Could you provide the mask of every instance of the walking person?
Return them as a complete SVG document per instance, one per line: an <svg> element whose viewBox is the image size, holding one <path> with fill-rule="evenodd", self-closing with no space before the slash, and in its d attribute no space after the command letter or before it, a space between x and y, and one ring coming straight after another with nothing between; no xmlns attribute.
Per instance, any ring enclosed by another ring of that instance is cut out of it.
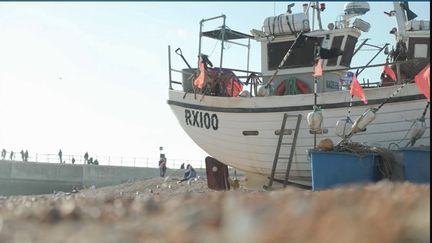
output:
<svg viewBox="0 0 432 243"><path fill-rule="evenodd" d="M5 149L2 149L1 154L2 160L5 160L6 154L7 153Z"/></svg>
<svg viewBox="0 0 432 243"><path fill-rule="evenodd" d="M159 161L160 175L162 177L164 177L166 172L167 167L166 166L167 159L166 158L164 154L161 154L161 157Z"/></svg>
<svg viewBox="0 0 432 243"><path fill-rule="evenodd" d="M62 161L62 150L60 149L58 153L59 159L60 159L60 163L62 163L63 159Z"/></svg>
<svg viewBox="0 0 432 243"><path fill-rule="evenodd" d="M10 160L12 161L14 157L14 153L11 149L10 156Z"/></svg>
<svg viewBox="0 0 432 243"><path fill-rule="evenodd" d="M73 156L71 161L73 165L75 162L75 158Z"/></svg>
<svg viewBox="0 0 432 243"><path fill-rule="evenodd" d="M87 151L84 155L84 164L88 164L89 155Z"/></svg>
<svg viewBox="0 0 432 243"><path fill-rule="evenodd" d="M22 161L25 161L25 157L24 152L22 149L20 152L22 159Z"/></svg>
<svg viewBox="0 0 432 243"><path fill-rule="evenodd" d="M24 154L24 159L27 163L29 156L28 150L27 149Z"/></svg>

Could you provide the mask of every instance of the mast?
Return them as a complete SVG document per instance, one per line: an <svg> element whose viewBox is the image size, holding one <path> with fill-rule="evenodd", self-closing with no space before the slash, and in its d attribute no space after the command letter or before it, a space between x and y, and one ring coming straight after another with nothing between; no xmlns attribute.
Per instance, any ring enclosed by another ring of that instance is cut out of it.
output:
<svg viewBox="0 0 432 243"><path fill-rule="evenodd" d="M322 26L321 18L320 13L321 10L319 6L320 6L318 1L316 1L315 6L316 6L317 16L317 20L319 28L319 30L322 30L323 29Z"/></svg>
<svg viewBox="0 0 432 243"><path fill-rule="evenodd" d="M406 25L407 19L404 10L401 5L401 2L393 2L394 9L395 11L398 28L397 33L397 40L402 39L404 42L406 38Z"/></svg>

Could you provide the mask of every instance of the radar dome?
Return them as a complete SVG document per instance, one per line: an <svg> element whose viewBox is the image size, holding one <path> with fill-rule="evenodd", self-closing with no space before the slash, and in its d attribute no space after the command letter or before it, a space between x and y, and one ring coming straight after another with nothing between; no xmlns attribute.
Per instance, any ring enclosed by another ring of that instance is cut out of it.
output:
<svg viewBox="0 0 432 243"><path fill-rule="evenodd" d="M352 14L363 15L370 10L370 7L368 3L366 2L349 2L345 4L344 9L345 14L348 15Z"/></svg>

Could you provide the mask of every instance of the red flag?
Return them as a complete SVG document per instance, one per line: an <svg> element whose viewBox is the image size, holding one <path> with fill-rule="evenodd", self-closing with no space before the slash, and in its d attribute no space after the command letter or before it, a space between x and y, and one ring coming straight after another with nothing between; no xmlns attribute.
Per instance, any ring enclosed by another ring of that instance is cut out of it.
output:
<svg viewBox="0 0 432 243"><path fill-rule="evenodd" d="M359 97L364 103L365 104L369 103L368 102L366 97L361 86L358 81L355 74L353 74L352 79L351 87L350 91L351 95Z"/></svg>
<svg viewBox="0 0 432 243"><path fill-rule="evenodd" d="M316 77L322 77L322 59L319 59L316 63L314 67L314 72L313 76Z"/></svg>
<svg viewBox="0 0 432 243"><path fill-rule="evenodd" d="M199 66L200 73L198 77L193 81L194 86L200 89L202 89L204 85L205 77L205 67L203 62L201 60Z"/></svg>
<svg viewBox="0 0 432 243"><path fill-rule="evenodd" d="M427 99L427 101L430 101L430 64L427 65L427 66L416 75L414 79L418 88L424 95Z"/></svg>
<svg viewBox="0 0 432 243"><path fill-rule="evenodd" d="M396 81L396 79L397 79L395 74L391 67L390 68L387 64L386 66L385 64L383 72L394 81Z"/></svg>

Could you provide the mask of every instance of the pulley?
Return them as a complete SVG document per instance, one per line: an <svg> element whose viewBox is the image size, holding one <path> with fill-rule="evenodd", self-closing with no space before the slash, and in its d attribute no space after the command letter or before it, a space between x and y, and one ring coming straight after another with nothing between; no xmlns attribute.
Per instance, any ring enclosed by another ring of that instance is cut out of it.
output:
<svg viewBox="0 0 432 243"><path fill-rule="evenodd" d="M376 118L376 114L377 110L376 108L370 108L359 117L354 123L351 129L353 134L361 131L365 131L367 126Z"/></svg>

